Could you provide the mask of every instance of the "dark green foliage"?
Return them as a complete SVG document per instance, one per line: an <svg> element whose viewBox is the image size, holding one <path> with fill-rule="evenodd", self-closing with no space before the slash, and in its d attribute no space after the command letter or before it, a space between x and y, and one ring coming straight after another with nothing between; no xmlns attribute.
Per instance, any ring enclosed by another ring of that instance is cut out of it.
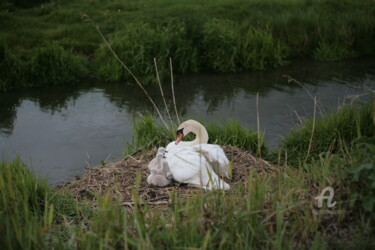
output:
<svg viewBox="0 0 375 250"><path fill-rule="evenodd" d="M7 2L9 2L13 4L17 7L22 8L28 8L39 5L45 3L49 2L51 0L7 0Z"/></svg>
<svg viewBox="0 0 375 250"><path fill-rule="evenodd" d="M50 45L50 46L39 49L32 58L30 64L31 74L30 78L32 79L33 85L51 85L61 83L67 83L79 79L80 77L84 77L87 73L87 65L86 58L78 55L73 54L72 51L68 50L56 45Z"/></svg>
<svg viewBox="0 0 375 250"><path fill-rule="evenodd" d="M4 40L0 38L0 90L5 91L8 89L17 87L21 86L22 82L24 81L23 77L22 66L21 61L13 54L12 54Z"/></svg>
<svg viewBox="0 0 375 250"><path fill-rule="evenodd" d="M240 51L239 53L240 67L245 70L262 70L273 67L277 67L285 64L285 60L287 56L287 50L285 45L280 41L274 38L272 34L269 29L264 29L252 27L245 27L246 31L244 30L239 32L239 34L243 34L238 41L240 41L239 45Z"/></svg>
<svg viewBox="0 0 375 250"><path fill-rule="evenodd" d="M62 83L68 83L74 81L87 75L87 62L85 57L74 54L71 50L66 50L60 46L56 45L52 45L45 47L36 50L29 62L25 62L20 58L12 54L4 40L0 40L0 90L4 91L19 87L31 86L50 85Z"/></svg>
<svg viewBox="0 0 375 250"><path fill-rule="evenodd" d="M348 48L344 45L338 42L333 43L331 44L324 41L320 43L319 44L318 48L314 51L314 58L318 60L325 61L337 61L355 56L354 52L348 50Z"/></svg>
<svg viewBox="0 0 375 250"><path fill-rule="evenodd" d="M231 72L247 70L263 70L267 68L280 66L284 64L287 55L285 46L281 42L274 39L272 33L266 29L256 28L250 25L244 25L228 20L223 20L213 19L205 24L203 31L204 38L202 44L203 58L205 62L205 67L210 70L224 72Z"/></svg>
<svg viewBox="0 0 375 250"><path fill-rule="evenodd" d="M238 55L239 53L238 42L237 42L239 34L236 30L238 24L232 21L226 20L219 20L215 19L206 23L203 30L203 42L202 48L204 61L205 63L204 67L210 70L222 72L238 71Z"/></svg>
<svg viewBox="0 0 375 250"><path fill-rule="evenodd" d="M309 160L316 157L321 153L328 152L337 153L342 152L345 145L350 145L353 140L361 136L371 137L375 136L375 101L371 100L366 103L349 106L350 105L343 105L335 112L331 114L325 115L320 119L316 119ZM287 152L289 162L294 166L298 166L298 162L303 162L307 154L313 126L313 119L311 118L303 123L299 128L294 129L286 136L284 138L280 146L280 149L283 156Z"/></svg>
<svg viewBox="0 0 375 250"><path fill-rule="evenodd" d="M353 154L353 158L351 164L351 168L348 170L349 174L349 181L351 182L352 196L351 195L353 207L357 203L361 204L362 208L366 211L371 213L374 212L375 204L375 137L369 138L364 137L356 141L354 147Z"/></svg>
<svg viewBox="0 0 375 250"><path fill-rule="evenodd" d="M165 78L170 75L169 62L170 57L173 62L173 68L175 73L196 72L198 67L197 52L192 46L186 33L185 23L175 20L170 20L164 25L158 26L155 28L148 24L144 23L138 23L127 25L126 27L115 33L110 42L113 49L122 61L128 66L135 76L140 78L143 83L156 83L156 72L154 64L154 58L156 58L158 70L161 78ZM103 42L97 54L97 62L99 69L99 75L108 80L116 81L123 80L134 80L131 76L116 59Z"/></svg>

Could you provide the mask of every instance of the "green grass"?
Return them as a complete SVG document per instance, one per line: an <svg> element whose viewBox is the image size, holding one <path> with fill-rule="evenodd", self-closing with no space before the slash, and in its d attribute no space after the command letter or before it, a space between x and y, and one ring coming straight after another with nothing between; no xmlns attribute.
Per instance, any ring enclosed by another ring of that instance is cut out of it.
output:
<svg viewBox="0 0 375 250"><path fill-rule="evenodd" d="M10 50L8 46L4 40L0 38L0 73L2 77L0 79L0 90L4 91L11 88L21 87L24 80L23 77L23 70L24 72L23 66L21 62Z"/></svg>
<svg viewBox="0 0 375 250"><path fill-rule="evenodd" d="M132 80L114 59L93 27L81 20L81 14L86 13L96 22L122 60L146 83L154 83L155 76L153 57L157 59L162 76L167 75L169 56L173 59L175 73L186 73L200 71L233 72L252 70L260 70L283 65L290 59L297 57L306 57L318 60L331 61L363 56L374 56L375 26L373 19L375 15L375 3L371 0L358 1L354 0L253 0L247 1L241 0L173 1L169 0L145 1L128 0L124 1L76 0L78 1L52 1L42 4L38 1L33 1L31 6L22 7L26 1L9 1L0 3L0 23L2 28L0 35L7 45L9 53L16 64L31 65L35 62L32 58L43 48L60 45L67 53L85 57L90 62L89 75L110 81ZM55 82L56 74L47 79L34 79L27 67L20 67L22 82L15 76L10 76L1 71L1 90ZM69 68L64 67L59 71L63 75L70 74ZM78 70L78 76L86 77L86 70Z"/></svg>
<svg viewBox="0 0 375 250"><path fill-rule="evenodd" d="M73 54L71 50L65 50L63 47L55 45L51 45L46 47L40 48L31 59L30 67L31 71L31 75L29 79L32 79L33 84L38 85L50 85L71 82L87 75L87 65L86 58L82 57L83 56Z"/></svg>
<svg viewBox="0 0 375 250"><path fill-rule="evenodd" d="M332 153L345 153L353 140L360 137L375 137L375 102L372 98L369 102L356 105L349 105L343 104L337 111L330 114L323 115L322 119L316 119L314 131L311 143L311 149L309 159L318 158L319 154L327 152ZM310 142L311 135L313 130L313 118L309 118L297 128L291 130L289 134L283 138L279 153L284 160L287 154L287 161L294 166L298 166L298 163L305 161Z"/></svg>
<svg viewBox="0 0 375 250"><path fill-rule="evenodd" d="M135 75L140 77L143 83L155 83L156 70L153 61L155 57L157 60L158 71L162 79L170 76L169 61L169 57L173 60L176 73L197 72L197 53L196 49L192 47L186 33L186 27L180 20L171 19L163 26L152 28L149 24L143 23L138 23L130 24L119 31L115 33L111 41L111 46L124 61ZM98 73L100 77L110 81L115 81L131 79L131 75L127 72L125 72L123 68L108 50L107 46L102 45L97 52L96 63L99 69Z"/></svg>
<svg viewBox="0 0 375 250"><path fill-rule="evenodd" d="M126 145L125 148L124 154L128 154L140 149L143 150L148 150L157 147L165 146L176 139L176 130L169 130L157 123L155 117L151 114L147 114L139 117L135 120L133 138L132 142ZM207 130L209 137L209 142L207 143L222 145L233 145L250 151L258 155L258 139L257 132L253 131L253 130L241 127L238 121L227 121L221 126L213 124L204 124ZM261 153L267 153L267 149L263 142L264 133L261 133L260 139L261 139L260 143ZM189 141L194 139L191 134L186 136L183 140ZM177 128L176 123L173 128Z"/></svg>
<svg viewBox="0 0 375 250"><path fill-rule="evenodd" d="M11 89L29 86L44 86L72 82L86 76L88 72L87 67L87 62L86 58L77 54L73 54L71 50L67 50L62 47L55 44L40 48L35 51L29 62L23 61L11 52L8 45L4 41L0 39L0 52L1 56L0 67L1 67L0 72L3 76L0 80L0 90L5 91Z"/></svg>
<svg viewBox="0 0 375 250"><path fill-rule="evenodd" d="M18 158L13 161L9 162L4 161L0 163L0 230L2 234L0 245L6 249L13 248L32 249L45 247L51 244L59 245L55 238L55 234L60 235L62 233L58 227L52 228L53 225L64 223L64 221L74 221L79 220L82 213L88 212L88 210L80 209L80 205L73 199L72 195L67 192L57 191L47 184L47 181L36 177Z"/></svg>

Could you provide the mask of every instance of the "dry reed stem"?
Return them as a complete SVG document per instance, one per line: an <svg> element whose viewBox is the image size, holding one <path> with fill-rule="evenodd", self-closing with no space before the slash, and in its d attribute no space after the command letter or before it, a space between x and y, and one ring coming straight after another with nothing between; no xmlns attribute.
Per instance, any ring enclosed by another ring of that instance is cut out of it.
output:
<svg viewBox="0 0 375 250"><path fill-rule="evenodd" d="M314 104L313 119L312 130L310 139L309 144L309 145L306 157L304 162L305 164L309 156L312 144L313 137L315 128L316 112L316 108L317 104L316 101L316 97L314 97Z"/></svg>
<svg viewBox="0 0 375 250"><path fill-rule="evenodd" d="M285 76L288 80L288 83L293 82L300 86L311 98L313 101L314 99L315 98L311 93L305 86L295 79L290 76L286 75L283 75L284 78ZM323 107L319 105L319 107L318 105L321 114L325 113L324 112Z"/></svg>
<svg viewBox="0 0 375 250"><path fill-rule="evenodd" d="M157 65L156 58L154 58L154 63L157 79L161 94L165 107L169 120L171 124L171 127L173 127L172 119L171 118L166 102L163 91L161 83L158 69Z"/></svg>
<svg viewBox="0 0 375 250"><path fill-rule="evenodd" d="M175 97L174 86L173 70L172 61L171 57L169 58L170 64L170 69L171 81L171 85L173 101L175 111L177 120L178 122L178 124L180 124L180 120L178 114L176 103Z"/></svg>
<svg viewBox="0 0 375 250"><path fill-rule="evenodd" d="M258 151L260 158L261 156L261 150L260 133L260 127L259 110L259 92L257 92L256 97L256 103L257 119L257 128L258 144Z"/></svg>
<svg viewBox="0 0 375 250"><path fill-rule="evenodd" d="M100 30L98 25L86 14L82 14L81 17L81 19L85 22L92 24L99 34L104 41L111 52L114 56L133 78L146 95L150 101L153 105L159 116L161 120L168 130L168 126L167 124L163 118L160 112L155 103L152 99L148 93L144 88L138 79L132 72L124 63L118 56L114 51L111 46L106 39Z"/></svg>

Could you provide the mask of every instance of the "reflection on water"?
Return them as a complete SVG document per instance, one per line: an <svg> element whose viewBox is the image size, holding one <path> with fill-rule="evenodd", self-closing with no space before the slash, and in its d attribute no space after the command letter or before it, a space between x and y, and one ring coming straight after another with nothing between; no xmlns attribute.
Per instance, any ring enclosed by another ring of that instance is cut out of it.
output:
<svg viewBox="0 0 375 250"><path fill-rule="evenodd" d="M121 84L87 83L76 85L60 86L23 90L0 94L0 150L2 158L13 158L17 153L39 173L49 176L50 183L60 182L74 175L82 173L86 164L94 165L109 157L117 159L121 156L125 143L131 141L133 116L145 110L152 111L152 107L138 86ZM361 86L375 87L375 62L362 60L342 63L329 64L305 62L294 63L289 66L265 72L256 72L237 74L199 74L179 77L175 85L177 104L180 113L185 117L193 117L212 122L220 122L230 119L237 119L245 127L256 128L256 114L255 95L259 92L260 128L266 132L266 141L268 145L275 145L301 118L312 113L313 106L311 98L306 91L294 83L289 83L283 75L289 75L301 82L313 95L317 96L322 107L327 110L337 106L346 96L362 93ZM160 108L164 106L157 87L146 87ZM174 114L169 82L165 90L168 107Z"/></svg>

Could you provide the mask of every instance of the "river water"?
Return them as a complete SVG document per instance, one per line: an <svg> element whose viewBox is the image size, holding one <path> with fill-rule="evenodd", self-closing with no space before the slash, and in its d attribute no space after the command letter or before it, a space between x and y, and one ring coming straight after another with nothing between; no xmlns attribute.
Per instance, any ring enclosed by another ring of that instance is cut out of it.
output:
<svg viewBox="0 0 375 250"><path fill-rule="evenodd" d="M82 174L86 166L99 164L103 160L115 160L121 158L125 143L132 141L133 118L146 110L152 111L152 107L142 91L135 85L120 83L82 82L69 85L37 88L0 93L0 159L13 159L17 154L40 175L48 178L50 183L60 183L76 175ZM175 84L175 91L178 110L184 117L202 119L208 122L222 123L226 120L236 119L245 127L256 129L256 93L259 93L259 113L261 130L265 131L265 141L268 146L275 146L290 129L297 126L299 121L313 112L313 102L310 94L317 97L319 104L318 114L331 111L344 101L350 101L348 97L365 93L364 88L375 88L375 60L357 60L338 63L319 63L298 61L281 68L266 71L235 74L199 74L177 77ZM164 106L157 87L146 87L160 107ZM173 111L172 99L169 83L166 83L165 93L169 109ZM288 75L299 81L304 88L293 82L289 82L283 75Z"/></svg>

